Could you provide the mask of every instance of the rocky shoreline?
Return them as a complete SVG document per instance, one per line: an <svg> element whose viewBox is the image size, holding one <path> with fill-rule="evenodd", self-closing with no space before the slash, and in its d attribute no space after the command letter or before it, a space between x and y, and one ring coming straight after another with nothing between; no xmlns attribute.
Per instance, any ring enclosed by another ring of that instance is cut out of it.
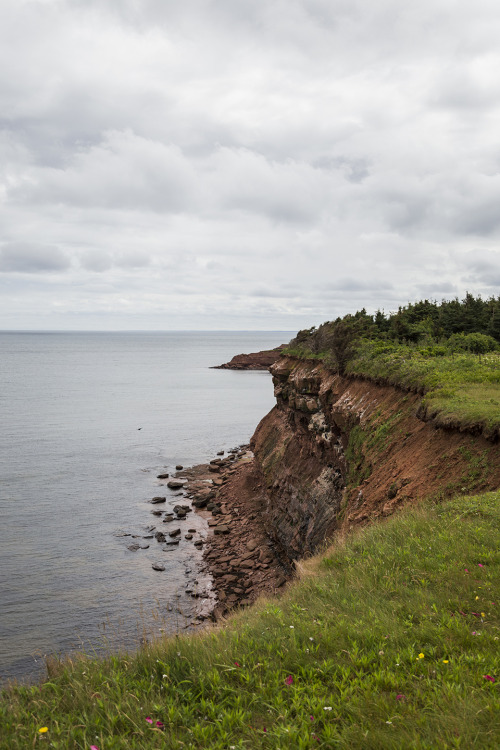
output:
<svg viewBox="0 0 500 750"><path fill-rule="evenodd" d="M273 593L283 586L293 573L289 563L272 542L263 523L263 513L265 497L261 480L256 472L252 453L247 446L241 446L224 456L222 451L209 463L177 471L170 484L179 483L196 512L207 518L209 534L204 541L200 540L194 544L203 545L203 571L212 577L215 605L209 616L217 621L235 607L249 605L263 593Z"/></svg>

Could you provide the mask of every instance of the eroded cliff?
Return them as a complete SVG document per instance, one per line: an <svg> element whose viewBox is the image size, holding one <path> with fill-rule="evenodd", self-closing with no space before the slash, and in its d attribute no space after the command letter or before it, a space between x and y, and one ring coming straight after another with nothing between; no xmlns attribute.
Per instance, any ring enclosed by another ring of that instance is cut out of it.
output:
<svg viewBox="0 0 500 750"><path fill-rule="evenodd" d="M297 559L315 550L338 529L389 515L400 505L429 498L438 499L456 494L500 487L500 451L498 445L481 438L451 430L440 429L418 417L421 396L388 386L381 386L367 380L340 377L318 362L282 357L271 368L278 405L260 422L252 441L256 470L263 480L266 496L263 514L268 533L290 559Z"/></svg>

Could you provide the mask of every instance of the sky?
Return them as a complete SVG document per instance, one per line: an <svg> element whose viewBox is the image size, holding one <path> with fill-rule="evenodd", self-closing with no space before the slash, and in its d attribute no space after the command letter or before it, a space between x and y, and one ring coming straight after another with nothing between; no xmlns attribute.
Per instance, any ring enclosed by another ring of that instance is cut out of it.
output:
<svg viewBox="0 0 500 750"><path fill-rule="evenodd" d="M489 0L263 0L0 0L0 329L126 330L241 329L295 331L359 309L393 311L410 300L463 298L467 291L487 297L500 293L500 3Z"/></svg>

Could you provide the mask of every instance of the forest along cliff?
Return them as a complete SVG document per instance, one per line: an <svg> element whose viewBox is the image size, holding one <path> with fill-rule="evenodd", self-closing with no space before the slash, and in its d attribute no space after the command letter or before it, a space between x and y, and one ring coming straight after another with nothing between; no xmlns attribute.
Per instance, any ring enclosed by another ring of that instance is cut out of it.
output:
<svg viewBox="0 0 500 750"><path fill-rule="evenodd" d="M260 518L270 540L291 562L313 552L339 529L344 529L389 515L402 505L425 499L439 500L458 493L494 489L500 486L500 452L498 444L481 437L451 429L443 429L417 417L421 396L392 386L378 385L371 381L333 373L321 363L283 356L271 367L277 404L260 423L250 444L255 455L253 473L262 490Z"/></svg>

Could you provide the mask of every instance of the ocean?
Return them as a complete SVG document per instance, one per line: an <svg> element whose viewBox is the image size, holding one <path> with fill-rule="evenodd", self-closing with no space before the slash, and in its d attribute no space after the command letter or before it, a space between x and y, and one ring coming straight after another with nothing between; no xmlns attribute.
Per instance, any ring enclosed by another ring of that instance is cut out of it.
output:
<svg viewBox="0 0 500 750"><path fill-rule="evenodd" d="M140 332L122 333L46 332L0 332L0 679L33 679L44 673L46 656L75 652L102 653L110 649L134 649L143 639L160 632L176 632L193 626L199 602L184 593L187 583L196 579L201 553L184 539L173 553L160 553L156 539L146 539L155 520L149 500L156 494L168 494L170 506L180 500L157 481L156 475L210 460L216 452L248 442L258 422L274 405L271 376L266 372L215 370L209 368L227 361L235 354L270 348L290 340L293 332ZM191 513L188 524L205 534L205 521ZM155 573L150 565L160 557L168 569ZM134 541L150 547L132 552L127 547Z"/></svg>

